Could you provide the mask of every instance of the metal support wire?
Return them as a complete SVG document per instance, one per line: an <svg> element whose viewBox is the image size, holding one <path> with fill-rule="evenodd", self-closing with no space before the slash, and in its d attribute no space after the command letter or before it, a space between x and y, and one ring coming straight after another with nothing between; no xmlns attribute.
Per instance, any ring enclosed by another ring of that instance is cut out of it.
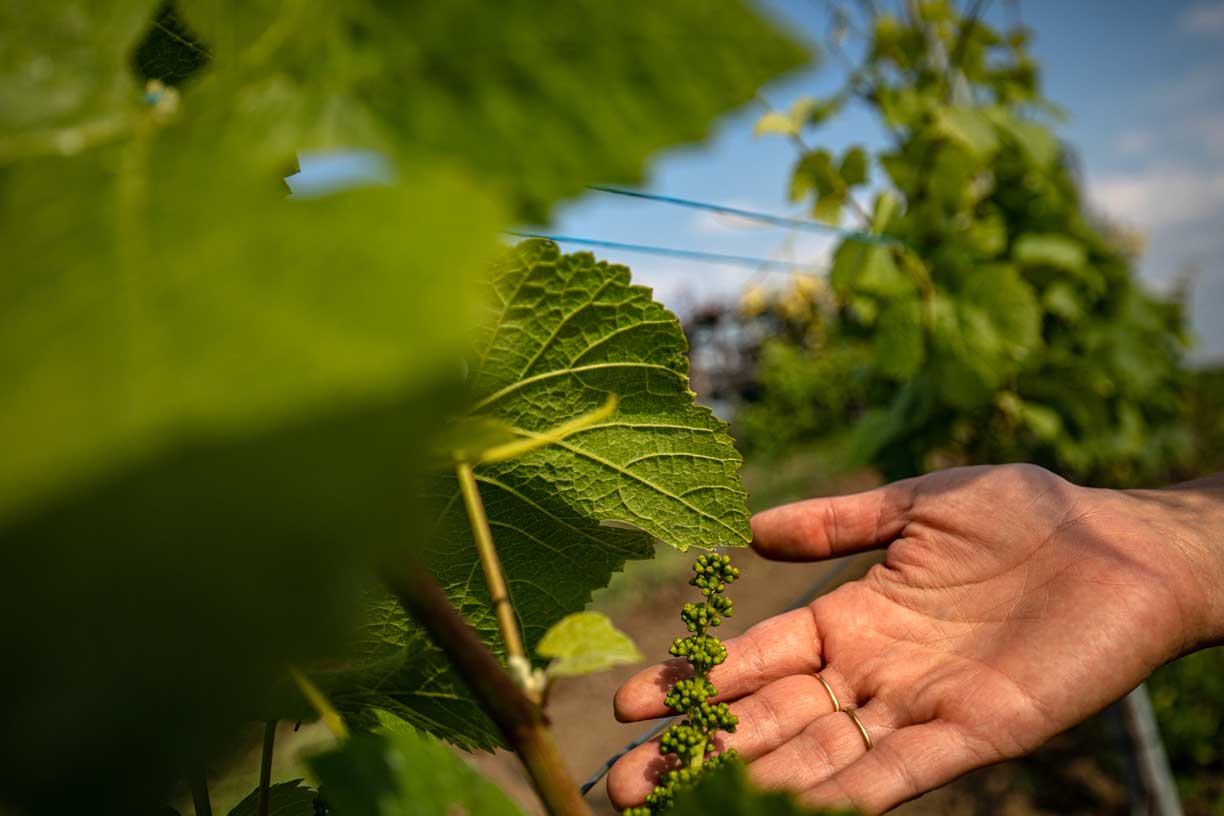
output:
<svg viewBox="0 0 1224 816"><path fill-rule="evenodd" d="M1141 684L1118 703L1129 742L1128 748L1137 772L1140 796L1132 800L1131 812L1137 816L1182 816L1183 812L1173 776L1145 684Z"/></svg>
<svg viewBox="0 0 1224 816"><path fill-rule="evenodd" d="M895 237L842 228L835 225L801 218L781 216L674 196L655 194L600 185L589 185L588 189L611 194L637 198L735 217L773 226L785 227L838 236L844 239L868 244L901 246L905 243Z"/></svg>
<svg viewBox="0 0 1224 816"><path fill-rule="evenodd" d="M816 598L834 588L835 584L855 566L874 562L875 558L843 558L817 580L797 599L783 611L788 611L805 606ZM673 716L658 721L650 728L611 757L584 782L580 789L584 796L606 775L613 765L629 752L653 738L680 718Z"/></svg>
<svg viewBox="0 0 1224 816"><path fill-rule="evenodd" d="M515 230L503 230L506 235L522 238L534 238L550 240L555 242L597 247L688 259L702 262L745 266L756 269L772 268L776 270L798 274L814 274L820 271L815 265L790 261L778 260L691 250L577 237Z"/></svg>

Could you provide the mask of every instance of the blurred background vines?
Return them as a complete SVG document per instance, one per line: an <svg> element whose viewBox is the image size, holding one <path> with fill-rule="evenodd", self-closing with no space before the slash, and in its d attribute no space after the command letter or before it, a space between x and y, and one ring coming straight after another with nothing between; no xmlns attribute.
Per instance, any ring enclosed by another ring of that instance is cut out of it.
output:
<svg viewBox="0 0 1224 816"><path fill-rule="evenodd" d="M1186 469L1193 446L1188 420L1189 378L1181 359L1187 340L1181 302L1144 292L1132 269L1140 241L1093 216L1083 204L1071 149L1058 143L1048 124L1065 114L1041 95L1038 68L1026 50L1030 34L1022 28L999 32L978 18L979 2L962 11L947 2L920 2L863 14L860 5L835 6L831 50L846 60L860 53L843 88L829 97L805 99L760 121L759 131L782 133L795 141L798 155L788 191L791 202L809 201L812 216L837 224L845 217L858 228L892 240L882 245L847 239L836 247L827 282L803 281L771 297L755 293L744 303L743 320L764 320L785 328L761 344L757 392L736 414L744 444L754 451L774 449L852 432L851 452L892 479L912 475L942 464L1031 460L1081 482L1117 486L1149 482ZM809 134L848 105L867 105L886 127L892 144L873 154L854 146L837 155L808 144Z"/></svg>
<svg viewBox="0 0 1224 816"><path fill-rule="evenodd" d="M1096 215L1085 205L1073 149L1057 140L1050 127L1068 115L1041 95L1039 68L1028 50L1031 33L1020 25L1000 30L980 19L986 3L916 2L823 4L830 16L828 51L846 73L845 85L830 95L802 98L787 110L771 110L756 125L759 136L793 141L797 155L785 198L805 205L813 218L863 232L836 243L827 275L797 276L785 286L751 286L738 303L706 305L689 319L698 379L707 390L732 406L737 437L752 459L787 460L801 451L827 472L866 464L892 480L951 465L1025 461L1039 463L1079 483L1113 487L1165 484L1224 466L1224 396L1220 371L1189 370L1183 358L1189 341L1181 293L1161 297L1144 289L1134 271L1143 240ZM1198 805L1224 813L1219 749L1224 698L1209 678L1224 676L1224 650L1217 649L1166 668L1153 680L1153 695L1184 789ZM886 129L889 144L874 153L856 145L836 154L819 146L821 125L853 105L869 110Z"/></svg>

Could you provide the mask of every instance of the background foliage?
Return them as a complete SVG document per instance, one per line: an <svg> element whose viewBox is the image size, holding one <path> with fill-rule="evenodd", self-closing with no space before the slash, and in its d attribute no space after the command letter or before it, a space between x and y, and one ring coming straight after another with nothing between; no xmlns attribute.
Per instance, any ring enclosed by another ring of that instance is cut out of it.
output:
<svg viewBox="0 0 1224 816"><path fill-rule="evenodd" d="M1084 482L1119 485L1150 479L1182 464L1189 449L1182 351L1185 341L1181 303L1146 294L1133 275L1134 242L1086 212L1076 181L1073 158L1048 128L1058 109L1042 97L1025 30L1001 32L948 3L935 1L845 21L835 38L851 30L865 32L861 62L854 65L844 88L830 97L803 102L781 119L764 119L761 127L797 137L851 103L869 106L889 132L891 145L873 156L856 146L837 156L824 149L803 147L791 178L790 199L809 203L813 216L836 222L848 210L875 239L844 239L834 252L828 287L797 290L752 309L788 326L784 336L766 342L760 353L760 398L737 415L747 446L766 449L818 439L853 428L852 454L895 479L954 462L1032 461ZM870 208L855 201L863 191L873 196Z"/></svg>

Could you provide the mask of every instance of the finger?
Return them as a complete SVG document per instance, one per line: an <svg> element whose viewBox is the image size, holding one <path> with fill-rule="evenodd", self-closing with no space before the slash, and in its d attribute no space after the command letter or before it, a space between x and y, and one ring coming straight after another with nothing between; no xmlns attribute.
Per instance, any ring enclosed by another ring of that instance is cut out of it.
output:
<svg viewBox="0 0 1224 816"><path fill-rule="evenodd" d="M780 678L796 674L812 674L821 667L820 641L812 613L809 608L801 608L768 619L754 626L743 635L726 642L727 656L725 662L711 670L710 679L719 692L715 700L734 700ZM663 705L663 698L675 681L691 675L691 666L681 658L664 662L640 672L620 687L614 698L614 714L619 721L628 722L664 716L672 712Z"/></svg>
<svg viewBox="0 0 1224 816"><path fill-rule="evenodd" d="M760 787L799 790L812 788L865 755L868 749L861 733L845 710L819 717L793 738L750 764L749 771L752 778ZM888 706L879 701L873 701L854 711L873 741L883 740L898 727Z"/></svg>
<svg viewBox="0 0 1224 816"><path fill-rule="evenodd" d="M822 807L851 807L869 814L881 813L950 781L970 770L995 760L984 746L975 747L955 725L942 721L934 721L903 728L879 741L875 748L833 775L805 791L801 798L806 803Z"/></svg>
<svg viewBox="0 0 1224 816"><path fill-rule="evenodd" d="M779 506L754 515L751 520L754 549L764 557L776 560L804 561L825 559L885 546L902 533L911 505L916 479L909 479L859 494L812 499Z"/></svg>
<svg viewBox="0 0 1224 816"><path fill-rule="evenodd" d="M778 680L731 705L730 710L740 720L734 733L717 735L716 742L720 750L734 748L744 760L752 761L792 739L817 718L835 711L832 699L822 684L812 675L795 675ZM621 809L641 803L656 783L659 773L670 767L659 754L659 739L655 738L629 752L616 763L608 774L607 789L609 797L616 807ZM849 705L854 703L853 693L844 679L833 669L821 673L841 703Z"/></svg>

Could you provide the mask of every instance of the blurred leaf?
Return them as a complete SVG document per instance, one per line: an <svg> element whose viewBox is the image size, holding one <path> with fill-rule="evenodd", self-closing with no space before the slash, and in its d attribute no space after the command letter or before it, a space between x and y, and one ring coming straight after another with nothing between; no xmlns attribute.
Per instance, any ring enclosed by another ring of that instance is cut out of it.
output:
<svg viewBox="0 0 1224 816"><path fill-rule="evenodd" d="M792 202L797 202L813 191L820 197L844 192L844 187L833 164L832 156L829 151L821 149L805 153L797 164L792 174L789 197Z"/></svg>
<svg viewBox="0 0 1224 816"><path fill-rule="evenodd" d="M811 100L811 104L805 108L806 120L805 124L815 126L821 124L841 109L843 102L838 96L823 100Z"/></svg>
<svg viewBox="0 0 1224 816"><path fill-rule="evenodd" d="M847 240L841 243L835 252L831 272L831 284L839 293L858 292L888 297L910 294L916 289L913 279L897 265L888 247Z"/></svg>
<svg viewBox="0 0 1224 816"><path fill-rule="evenodd" d="M141 108L140 89L129 69L129 52L150 19L158 0L64 0L60 2L6 3L0 6L0 29L4 37L0 49L0 162L31 147L39 130L74 127L73 133L60 133L45 152L73 153L85 146L83 125L120 128Z"/></svg>
<svg viewBox="0 0 1224 816"><path fill-rule="evenodd" d="M1041 342L1041 311L1032 287L1022 278L1014 267L1006 264L983 265L969 280L961 290L961 304L981 309L996 329L1002 350L1010 360L1019 360L1037 348Z"/></svg>
<svg viewBox="0 0 1224 816"><path fill-rule="evenodd" d="M840 223L842 210L846 199L845 194L835 193L827 193L820 196L813 205L810 213L814 219L833 225Z"/></svg>
<svg viewBox="0 0 1224 816"><path fill-rule="evenodd" d="M272 179L253 173L243 156L218 151L210 136L171 128L71 159L48 158L0 168L0 235L9 265L0 280L0 376L7 383L0 400L0 545L7 554L0 590L16 607L42 610L36 622L8 615L0 626L8 657L28 670L2 673L0 727L9 738L0 761L0 786L12 800L37 799L41 813L72 810L60 797L104 796L123 810L126 786L149 791L180 771L183 749L203 751L235 723L258 716L286 663L321 657L336 649L353 622L356 587L365 579L366 558L402 543L387 531L415 528L411 486L444 399L436 387L449 379L454 391L471 312L470 286L495 251L496 206L446 168L416 168L414 185L287 202ZM90 722L65 746L64 728Z"/></svg>
<svg viewBox="0 0 1224 816"><path fill-rule="evenodd" d="M1048 128L1036 122L1011 116L1001 116L995 120L1006 135L1013 140L1026 153L1033 164L1040 168L1048 167L1058 158L1059 146L1057 140Z"/></svg>
<svg viewBox="0 0 1224 816"><path fill-rule="evenodd" d="M1049 407L1030 402L1024 402L1021 407L1020 416L1025 425L1031 429L1036 437L1043 441L1054 441L1062 431L1062 421L1060 415L1054 410Z"/></svg>
<svg viewBox="0 0 1224 816"><path fill-rule="evenodd" d="M998 149L998 139L994 126L986 110L966 107L941 107L936 112L936 128L943 135L958 142L978 156L985 157Z"/></svg>
<svg viewBox="0 0 1224 816"><path fill-rule="evenodd" d="M178 0L183 19L214 47L212 69L193 93L208 95L213 106L244 122L243 144L279 164L295 149L378 148L394 157L409 154L458 160L511 199L515 214L525 220L544 221L549 205L595 181L629 183L639 180L648 157L661 148L705 137L713 118L751 100L764 82L802 64L808 57L742 0L608 3L601 0L578 0L560 9L548 0L511 0L490 4L474 0L388 4L369 0L341 3L307 0L288 7L272 0Z"/></svg>
<svg viewBox="0 0 1224 816"><path fill-rule="evenodd" d="M762 116L757 122L754 128L754 136L759 136L768 133L778 134L791 137L798 137L804 126L810 123L817 123L826 115L831 106L830 102L821 103L811 97L801 97L792 104L787 112L771 111Z"/></svg>
<svg viewBox="0 0 1224 816"><path fill-rule="evenodd" d="M881 371L886 375L899 380L905 380L912 376L923 364L925 357L925 342L922 321L922 303L916 298L896 299L886 306L880 314L877 331L874 340L874 348Z"/></svg>
<svg viewBox="0 0 1224 816"><path fill-rule="evenodd" d="M269 799L268 816L316 816L315 803L317 792L302 784L303 780L297 779L290 781L271 785L269 791ZM257 816L259 797L258 787L229 812L229 816Z"/></svg>
<svg viewBox="0 0 1224 816"><path fill-rule="evenodd" d="M630 637L616 628L606 616L597 612L579 612L568 615L549 628L539 642L536 651L542 657L553 658L547 672L552 676L575 676L596 673L621 664L640 662L643 658Z"/></svg>
<svg viewBox="0 0 1224 816"><path fill-rule="evenodd" d="M695 786L677 794L674 805L666 812L671 816L709 816L716 813L720 816L854 816L853 812L801 807L790 794L778 791L763 791L751 785L741 762L731 762L719 768L702 774Z"/></svg>
<svg viewBox="0 0 1224 816"><path fill-rule="evenodd" d="M789 114L777 111L770 111L763 115L754 126L753 134L758 137L762 135L773 134L788 136L794 136L798 134L798 129Z"/></svg>
<svg viewBox="0 0 1224 816"><path fill-rule="evenodd" d="M1083 268L1086 262L1086 256L1084 248L1081 244L1066 236L1054 234L1030 234L1020 235L1013 246L1012 255L1016 262L1028 266L1048 266L1068 272L1077 272Z"/></svg>
<svg viewBox="0 0 1224 816"><path fill-rule="evenodd" d="M986 258L994 257L1004 251L1007 241L1007 227L1002 217L997 213L991 213L975 220L967 236L967 240L975 251Z"/></svg>
<svg viewBox="0 0 1224 816"><path fill-rule="evenodd" d="M839 170L840 177L847 187L852 187L863 184L867 181L868 175L867 158L864 149L856 146L847 150L843 156Z"/></svg>
<svg viewBox="0 0 1224 816"><path fill-rule="evenodd" d="M1051 313L1070 321L1076 321L1083 313L1083 307L1072 286L1064 281L1056 281L1048 287L1042 297L1042 302L1045 309Z"/></svg>
<svg viewBox="0 0 1224 816"><path fill-rule="evenodd" d="M446 746L431 737L407 729L389 735L358 734L332 752L309 758L309 765L323 787L330 812L338 816L455 816L462 813L484 816L516 816L521 812L496 785L476 772Z"/></svg>

